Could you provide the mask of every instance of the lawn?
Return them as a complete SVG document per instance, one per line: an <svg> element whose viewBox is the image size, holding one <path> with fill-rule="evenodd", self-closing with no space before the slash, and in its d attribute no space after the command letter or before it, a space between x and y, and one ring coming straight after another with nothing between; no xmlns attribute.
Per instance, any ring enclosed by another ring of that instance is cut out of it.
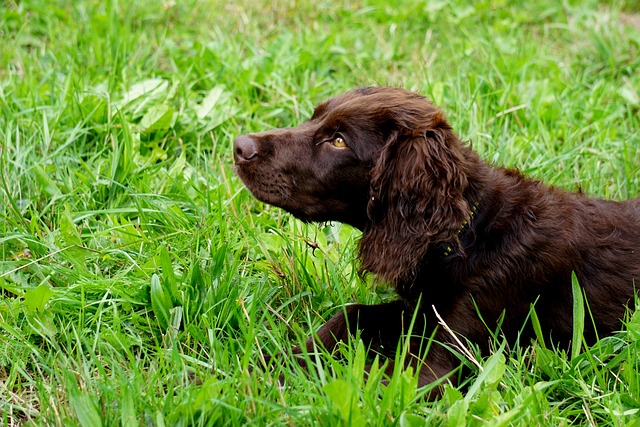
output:
<svg viewBox="0 0 640 427"><path fill-rule="evenodd" d="M449 425L591 425L640 426L640 314L630 313L625 330L571 356L537 342L508 348L496 333L493 355L462 357L472 374L460 387L447 387L443 398L428 403L412 372L397 372L386 385L376 375L364 382L365 348L357 339L345 346L341 362L326 355L313 356L309 374L288 364L289 355L271 372L250 371L266 354L285 353L348 302L374 303L392 298L392 291L370 277L359 277L354 249L360 233L340 224L305 225L280 210L255 201L233 172L231 144L238 134L300 124L321 100L360 85L396 85L422 93L442 107L456 131L490 162L516 168L553 185L619 201L640 194L640 3L608 1L363 1L293 0L223 2L216 0L1 0L0 13L0 422L4 425L112 426L227 425ZM282 373L285 386L275 385Z"/></svg>

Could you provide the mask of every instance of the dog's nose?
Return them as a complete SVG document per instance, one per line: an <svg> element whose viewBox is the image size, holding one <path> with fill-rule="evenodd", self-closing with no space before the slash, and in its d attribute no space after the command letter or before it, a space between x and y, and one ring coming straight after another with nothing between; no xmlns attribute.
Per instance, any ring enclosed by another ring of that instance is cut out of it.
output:
<svg viewBox="0 0 640 427"><path fill-rule="evenodd" d="M254 139L249 136L244 135L237 137L234 141L234 158L236 163L249 161L255 158L258 152L256 143Z"/></svg>

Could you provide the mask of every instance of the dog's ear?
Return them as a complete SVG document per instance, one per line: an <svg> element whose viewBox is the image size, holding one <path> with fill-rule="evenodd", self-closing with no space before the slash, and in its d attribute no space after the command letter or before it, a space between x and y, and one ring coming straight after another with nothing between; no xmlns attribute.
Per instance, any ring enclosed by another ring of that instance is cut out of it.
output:
<svg viewBox="0 0 640 427"><path fill-rule="evenodd" d="M458 233L469 214L469 205L463 196L468 182L462 143L456 137L447 123L443 119L431 128L399 130L392 134L381 151L377 162L372 171L370 200L368 207L370 226L365 229L359 247L363 270L368 271L393 284L413 278L429 249L445 244L452 245L458 243Z"/></svg>

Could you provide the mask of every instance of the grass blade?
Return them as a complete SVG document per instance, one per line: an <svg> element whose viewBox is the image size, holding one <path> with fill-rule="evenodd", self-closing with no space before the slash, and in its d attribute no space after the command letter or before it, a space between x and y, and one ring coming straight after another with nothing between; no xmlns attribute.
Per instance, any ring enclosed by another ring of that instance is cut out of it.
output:
<svg viewBox="0 0 640 427"><path fill-rule="evenodd" d="M581 351L583 338L585 317L585 312L584 301L581 287L580 286L575 272L572 272L572 284L573 306L573 331L571 347L571 358L574 359L579 355Z"/></svg>

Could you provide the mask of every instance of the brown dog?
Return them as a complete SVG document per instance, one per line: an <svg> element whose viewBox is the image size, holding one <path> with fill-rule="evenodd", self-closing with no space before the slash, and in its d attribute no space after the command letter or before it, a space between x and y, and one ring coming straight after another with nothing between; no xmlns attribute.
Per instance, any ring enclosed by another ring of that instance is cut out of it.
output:
<svg viewBox="0 0 640 427"><path fill-rule="evenodd" d="M634 285L640 281L640 199L619 202L596 199L546 186L515 171L491 167L454 135L442 112L420 95L396 88L362 88L342 94L319 105L310 120L298 126L239 137L234 141L235 170L256 198L286 210L304 221L341 221L362 230L359 251L362 269L395 286L399 300L374 306L348 305L317 331L317 338L306 340L308 350L318 343L330 351L357 328L370 349L386 354L395 349L415 313L417 318L410 344L411 364L419 370L419 383L424 386L454 369L459 362L446 347L454 342L451 333L439 328L435 333L436 344L425 356L420 354L421 334L428 337L438 326L436 310L451 330L487 350L491 332L502 318L501 331L511 344L521 336L533 338L532 327L523 327L533 303L545 337L562 346L568 346L572 336L572 271L584 291L593 321L585 320L585 337L589 342L619 329L627 308L633 307Z"/></svg>

